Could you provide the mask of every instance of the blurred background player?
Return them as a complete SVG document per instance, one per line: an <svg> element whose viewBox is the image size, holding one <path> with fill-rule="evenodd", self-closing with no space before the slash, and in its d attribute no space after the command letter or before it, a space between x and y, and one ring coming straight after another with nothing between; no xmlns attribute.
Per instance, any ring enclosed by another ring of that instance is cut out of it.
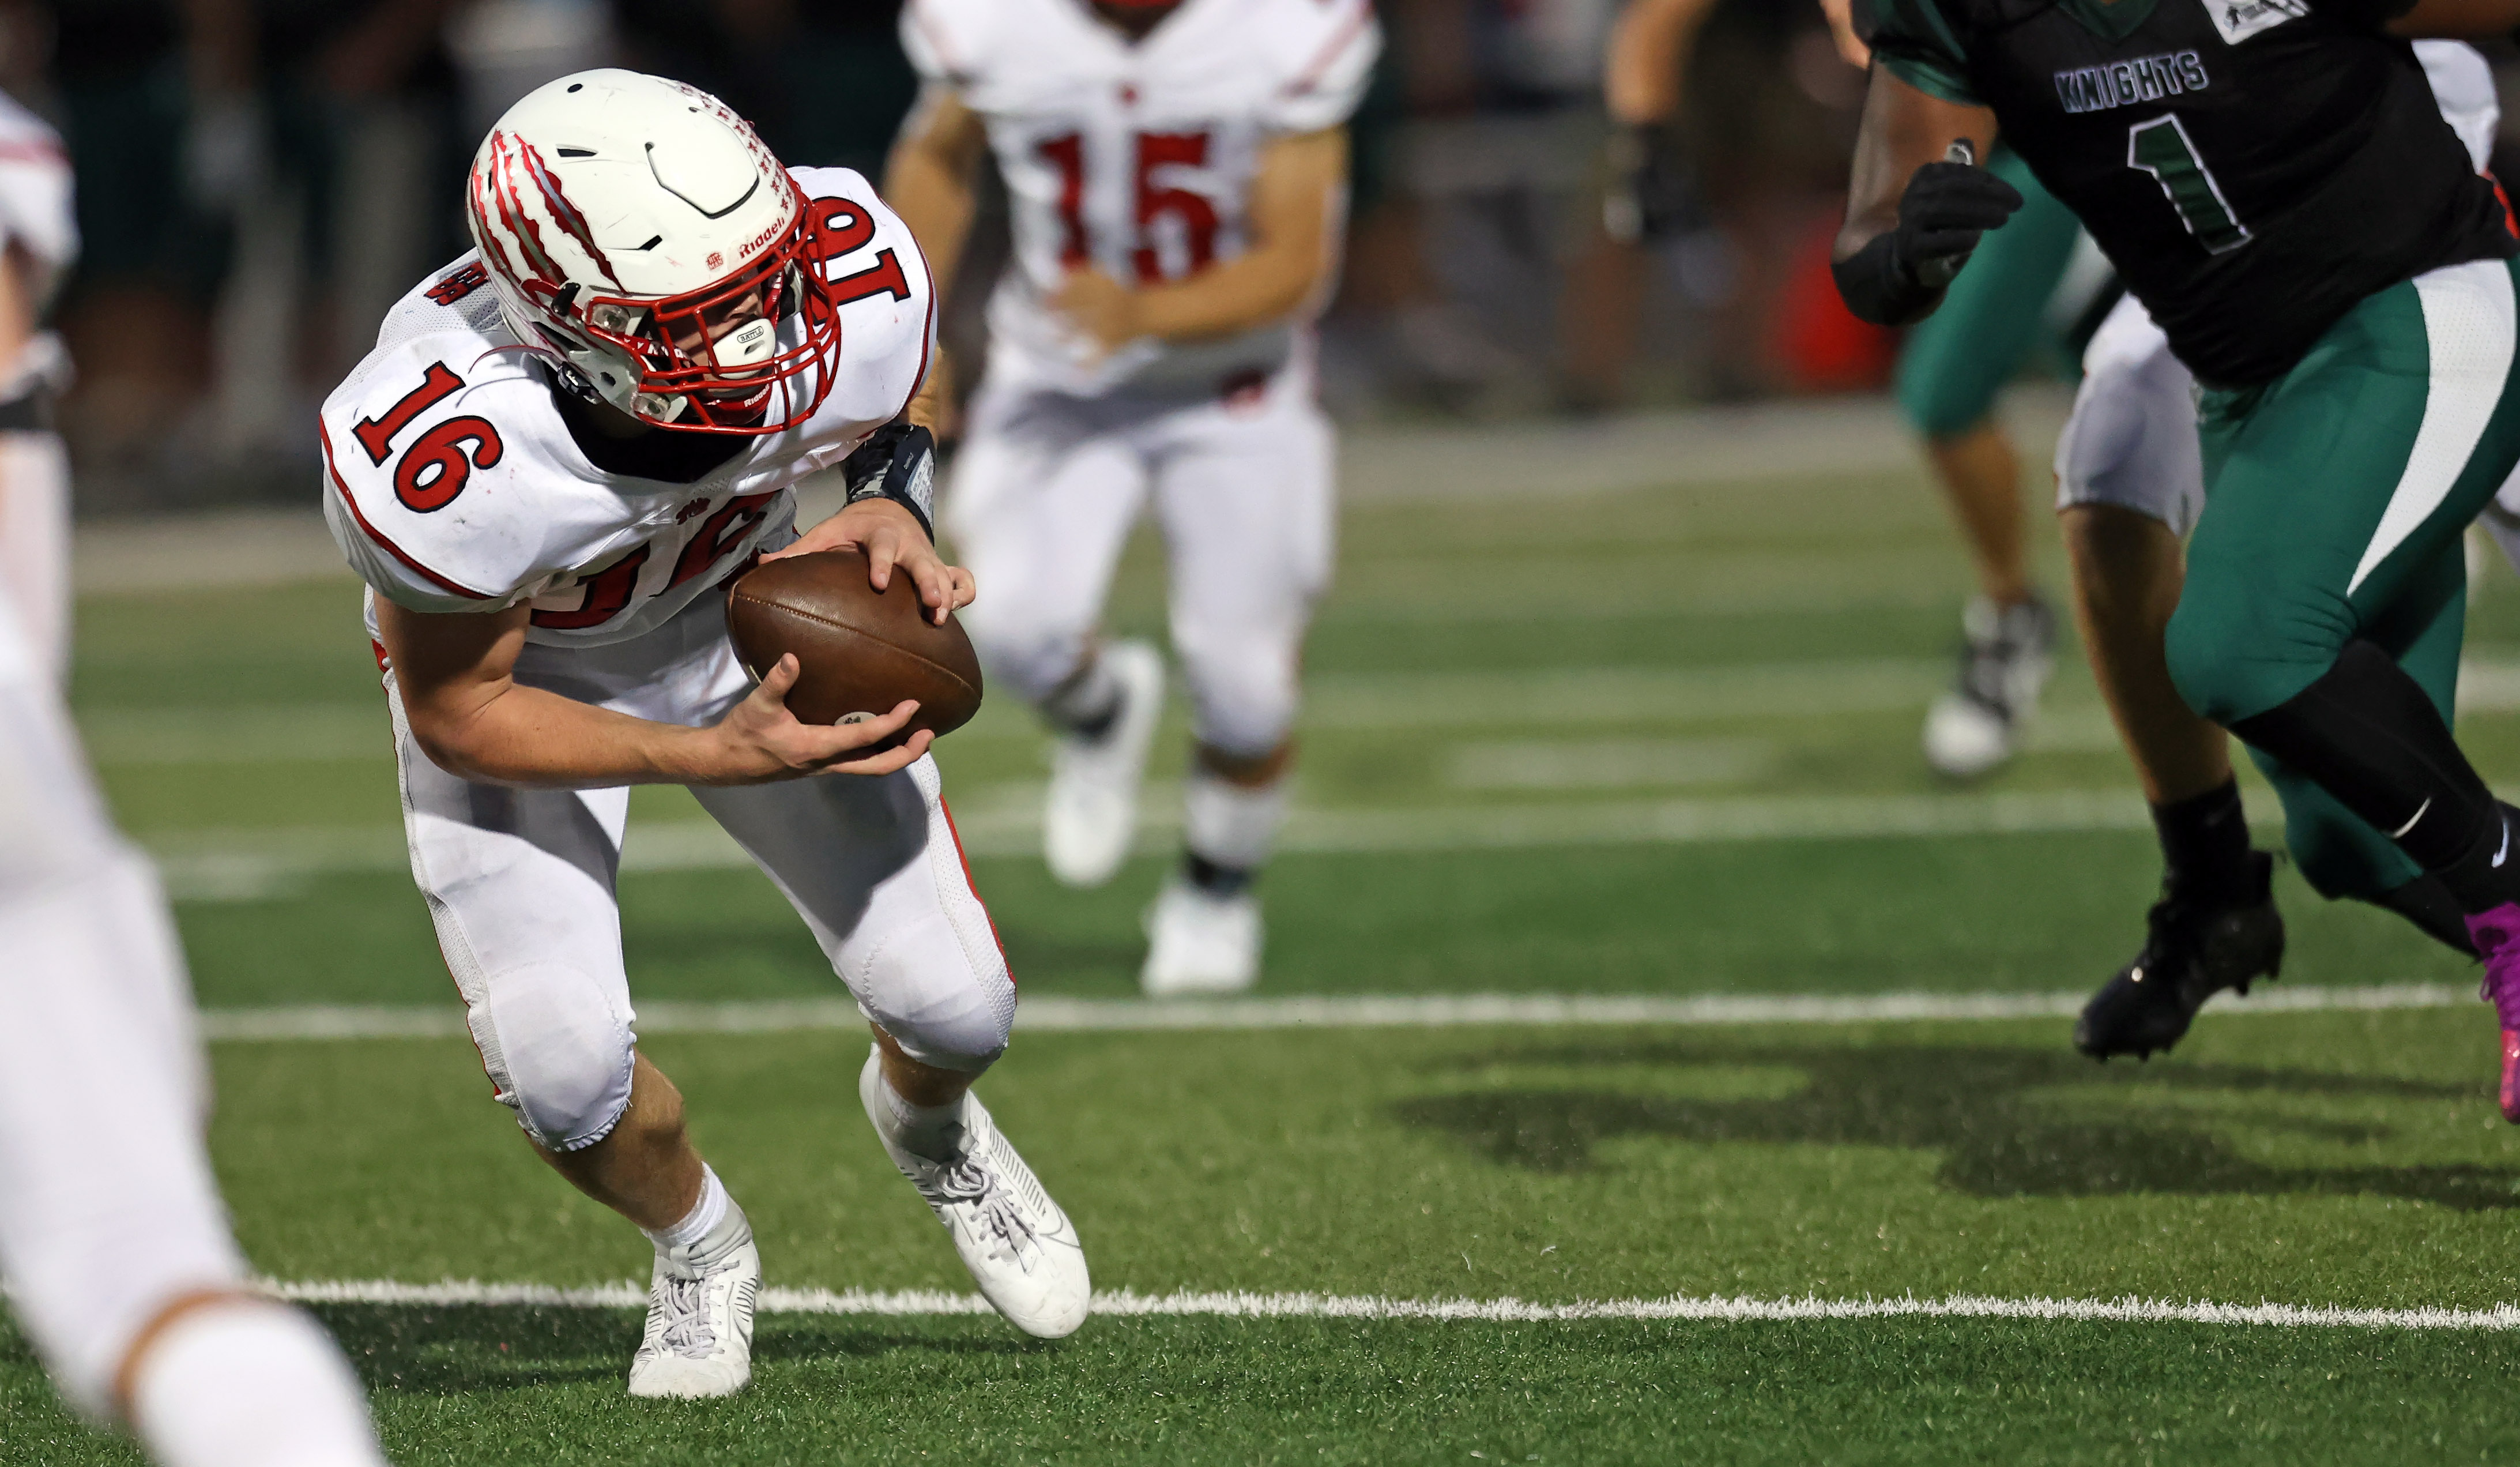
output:
<svg viewBox="0 0 2520 1467"><path fill-rule="evenodd" d="M1163 662L1150 645L1100 640L1096 626L1123 543L1149 497L1170 557L1170 632L1189 685L1195 747L1186 786L1185 860L1150 908L1143 986L1151 995L1237 990L1256 981L1263 939L1255 881L1285 812L1302 635L1331 561L1331 430L1316 401L1309 322L1334 273L1347 165L1345 123L1366 86L1380 40L1368 0L1267 0L1178 9L1172 0L915 0L904 11L902 40L927 84L889 165L884 191L944 277L953 275L972 210L974 167L992 150L1012 199L1014 261L990 302L991 359L971 404L946 514L960 550L990 593L964 619L992 676L1033 704L1058 736L1044 830L1050 870L1071 886L1108 882L1131 849L1146 760L1163 700Z"/></svg>
<svg viewBox="0 0 2520 1467"><path fill-rule="evenodd" d="M717 1397L749 1384L752 1306L762 1268L746 1215L691 1143L675 1086L637 1050L615 887L632 783L683 783L785 893L876 1030L859 1096L889 1156L929 1204L988 1299L1029 1334L1061 1337L1083 1323L1090 1282L1076 1233L968 1089L1007 1046L1016 994L943 807L927 733L881 751L915 706L856 725L806 727L785 709L792 657L752 681L726 633L725 588L758 554L861 548L877 588L908 574L937 620L971 598L970 576L940 561L928 539L929 433L908 414L935 349L935 296L915 243L859 173L785 167L722 102L688 85L608 69L556 79L517 102L480 146L468 192L476 250L413 289L325 409L326 510L338 543L362 579L392 714L411 860L487 1072L546 1163L643 1229L654 1247L649 1320L627 1383L636 1397ZM792 484L836 464L851 485L849 505L797 537Z"/></svg>
<svg viewBox="0 0 2520 1467"><path fill-rule="evenodd" d="M2092 665L2150 804L2165 859L2162 896L2148 913L2146 940L2138 955L2094 995L2075 1029L2076 1047L2097 1059L2169 1047L2184 1033L2197 1009L2215 993L2277 971L2285 935L2271 893L2272 858L2253 850L2224 730L2191 711L2170 680L2163 639L2184 581L2182 542L2204 505L2204 474L2195 425L2195 380L2141 303L2129 297L2116 304L2084 354L2085 375L2055 455L2058 513L2072 567L2076 612ZM2307 881L2327 898L2356 897L2395 910L2458 953L2474 952L2457 906L2447 890L2366 824L2315 789L2287 801L2286 840ZM2475 49L2456 41L2413 42L2435 100L2479 171L2485 171L2499 116L2492 70ZM2506 554L2515 549L2504 517L2488 514Z"/></svg>
<svg viewBox="0 0 2520 1467"><path fill-rule="evenodd" d="M173 1467L374 1467L382 1462L358 1382L333 1343L306 1314L257 1294L229 1228L203 1145L208 1083L174 929L150 863L113 829L82 759L58 685L68 596L61 456L40 416L60 356L34 325L51 285L75 250L67 163L51 131L7 98L0 101L0 1264L13 1307L69 1403L94 1420L127 1423L156 1460Z"/></svg>
<svg viewBox="0 0 2520 1467"><path fill-rule="evenodd" d="M0 238L7 240L8 263L0 289L0 585L6 586L24 642L48 677L66 676L68 646L68 542L70 512L68 457L53 425L54 401L68 378L68 360L58 336L39 326L47 305L77 252L69 162L52 128L13 99L0 94Z"/></svg>

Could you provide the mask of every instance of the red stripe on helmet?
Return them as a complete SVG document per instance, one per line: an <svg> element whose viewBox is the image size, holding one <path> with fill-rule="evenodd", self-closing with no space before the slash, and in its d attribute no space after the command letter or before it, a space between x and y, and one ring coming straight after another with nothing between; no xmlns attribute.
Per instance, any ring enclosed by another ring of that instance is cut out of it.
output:
<svg viewBox="0 0 2520 1467"><path fill-rule="evenodd" d="M582 213L573 206L537 150L520 141L518 145L526 170L538 187L557 223L581 249L616 289L622 284L610 267L608 258L592 239L591 229Z"/></svg>

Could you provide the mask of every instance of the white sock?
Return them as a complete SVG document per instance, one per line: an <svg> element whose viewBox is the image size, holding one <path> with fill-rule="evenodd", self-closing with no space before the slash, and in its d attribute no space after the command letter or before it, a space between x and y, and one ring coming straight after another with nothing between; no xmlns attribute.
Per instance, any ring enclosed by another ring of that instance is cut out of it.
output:
<svg viewBox="0 0 2520 1467"><path fill-rule="evenodd" d="M1256 870L1268 861L1288 804L1290 781L1282 777L1258 790L1235 785L1194 762L1185 782L1185 844L1190 852L1216 865L1243 871Z"/></svg>
<svg viewBox="0 0 2520 1467"><path fill-rule="evenodd" d="M151 1344L134 1380L130 1409L132 1425L154 1460L165 1467L384 1467L360 1384L332 1339L303 1311L273 1303L242 1300L199 1307L175 1320Z"/></svg>
<svg viewBox="0 0 2520 1467"><path fill-rule="evenodd" d="M887 1140L913 1154L933 1161L945 1161L961 1154L965 1145L963 1096L948 1105L919 1106L902 1097L886 1076L879 1079L885 1114L877 1120Z"/></svg>
<svg viewBox="0 0 2520 1467"><path fill-rule="evenodd" d="M733 1207L730 1195L712 1169L704 1163L702 1182L698 1197L690 1213L678 1222L664 1229L642 1229L660 1252L696 1244L704 1238L726 1218Z"/></svg>

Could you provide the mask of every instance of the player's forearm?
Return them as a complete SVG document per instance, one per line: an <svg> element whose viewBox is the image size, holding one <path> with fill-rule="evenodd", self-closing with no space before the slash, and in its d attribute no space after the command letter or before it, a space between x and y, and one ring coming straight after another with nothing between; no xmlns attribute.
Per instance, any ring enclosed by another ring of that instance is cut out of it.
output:
<svg viewBox="0 0 2520 1467"><path fill-rule="evenodd" d="M1319 286L1329 255L1325 244L1306 249L1290 246L1255 252L1179 283L1149 288L1138 292L1139 322L1145 335L1170 342L1188 342L1224 337L1282 320L1295 313Z"/></svg>
<svg viewBox="0 0 2520 1467"><path fill-rule="evenodd" d="M542 690L511 684L475 701L458 693L431 700L405 699L415 738L432 762L453 775L475 782L541 789L611 788L634 783L713 783L714 766L708 756L711 732L635 718Z"/></svg>
<svg viewBox="0 0 2520 1467"><path fill-rule="evenodd" d="M1618 122L1635 125L1663 121L1677 112L1681 98L1681 80L1687 51L1709 7L1705 0L1638 0L1621 13L1611 31L1604 74L1604 100L1611 116Z"/></svg>

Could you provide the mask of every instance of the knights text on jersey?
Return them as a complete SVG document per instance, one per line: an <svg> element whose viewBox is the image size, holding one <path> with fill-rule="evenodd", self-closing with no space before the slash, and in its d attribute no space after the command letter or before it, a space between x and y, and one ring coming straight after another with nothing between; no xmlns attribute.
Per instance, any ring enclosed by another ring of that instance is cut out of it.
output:
<svg viewBox="0 0 2520 1467"><path fill-rule="evenodd" d="M656 627L765 546L790 537L794 481L833 463L904 410L925 374L935 340L934 297L925 263L906 228L862 176L848 169L793 169L831 245L822 266L837 302L842 331L838 373L821 407L801 426L761 437L701 479L680 483L611 475L590 464L560 417L547 368L519 347L502 323L482 266L469 253L409 294L385 318L377 347L327 400L320 419L328 523L347 559L377 595L421 612L486 612L531 602L528 641L584 646L623 640Z"/></svg>
<svg viewBox="0 0 2520 1467"><path fill-rule="evenodd" d="M1273 371L1288 358L1300 321L1282 322L1219 342L1168 346L1141 341L1102 359L1044 303L1070 268L1089 263L1127 285L1177 281L1247 249L1247 195L1263 147L1274 138L1343 125L1361 98L1381 41L1370 0L1188 0L1134 45L1078 0L914 0L903 9L902 41L922 74L982 115L1011 198L1016 260L991 300L992 375L1083 394L1123 387L1205 390L1241 373Z"/></svg>
<svg viewBox="0 0 2520 1467"><path fill-rule="evenodd" d="M2410 46L2380 29L2405 5L2388 0L1871 0L1874 53L1902 79L1944 100L1992 108L2006 141L2085 224L2197 377L2217 387L2252 386L2277 378L2361 298L2438 266L2513 254L2515 244L2501 200L2443 116Z"/></svg>

